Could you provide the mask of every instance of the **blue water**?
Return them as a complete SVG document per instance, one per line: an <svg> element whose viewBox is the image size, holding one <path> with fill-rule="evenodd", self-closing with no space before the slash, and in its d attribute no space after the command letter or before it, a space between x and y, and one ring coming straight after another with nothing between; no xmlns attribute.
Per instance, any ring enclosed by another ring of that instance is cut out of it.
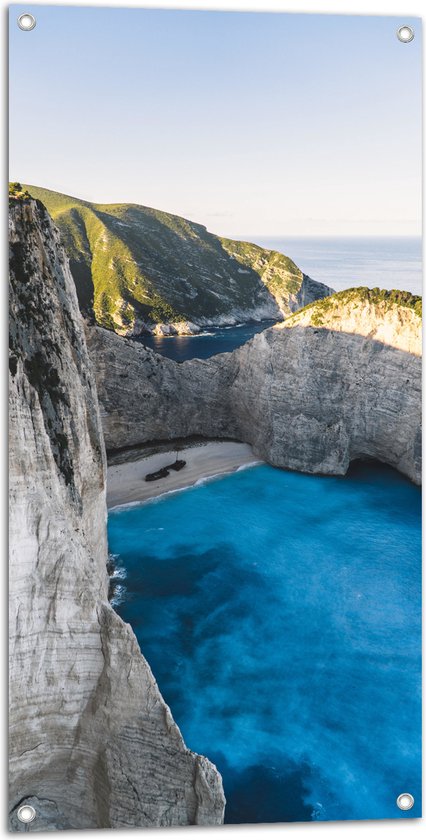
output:
<svg viewBox="0 0 426 840"><path fill-rule="evenodd" d="M141 336L139 341L162 355L179 362L194 358L206 359L219 353L232 351L246 342L256 334L271 326L275 321L264 321L260 323L243 324L233 327L223 327L206 331L195 336L177 336L173 337L155 336Z"/></svg>
<svg viewBox="0 0 426 840"><path fill-rule="evenodd" d="M420 238L409 237L395 238L279 238L251 237L258 245L277 250L290 256L303 271L314 279L330 286L337 291L356 286L361 286L408 290L417 295L422 295L422 243ZM161 337L150 336L141 338L142 343L159 353L176 361L183 361L193 358L207 358L218 353L231 351L252 338L254 334L271 325L267 322L255 325L243 325L238 327L213 329L199 336Z"/></svg>
<svg viewBox="0 0 426 840"><path fill-rule="evenodd" d="M264 247L275 249L290 256L304 273L338 291L355 286L365 286L374 288L407 290L417 295L422 295L422 240L416 237L374 237L300 238L273 238L257 237L256 242Z"/></svg>
<svg viewBox="0 0 426 840"><path fill-rule="evenodd" d="M188 746L214 760L223 775L227 803L225 819L227 823L420 817L421 770L420 651L420 491L390 468L357 463L345 479L306 476L261 465L137 507L109 513L109 549L118 556L119 574L126 575L124 599L116 609L133 627ZM399 793L409 791L417 800L412 811L400 812L394 801Z"/></svg>

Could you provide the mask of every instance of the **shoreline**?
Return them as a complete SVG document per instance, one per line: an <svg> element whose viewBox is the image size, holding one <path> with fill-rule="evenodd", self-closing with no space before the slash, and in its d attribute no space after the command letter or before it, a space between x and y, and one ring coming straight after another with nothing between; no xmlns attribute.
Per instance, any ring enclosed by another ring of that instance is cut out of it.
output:
<svg viewBox="0 0 426 840"><path fill-rule="evenodd" d="M284 316L270 315L272 316L259 318L252 317L247 320L233 322L229 320L223 323L209 322L203 324L188 320L177 322L156 322L149 325L147 324L141 332L125 332L119 334L127 338L140 340L144 338L192 338L216 334L210 330L217 331L223 329L230 329L266 323L271 325L285 321Z"/></svg>
<svg viewBox="0 0 426 840"><path fill-rule="evenodd" d="M110 464L107 469L107 509L112 510L124 506L146 502L196 485L201 482L215 477L232 473L241 468L263 463L263 461L255 456L252 449L248 444L232 441L212 441L201 443L195 443L180 449L178 458L186 461L186 465L180 472L170 471L167 477L151 482L145 482L145 476L149 473L154 472L176 460L176 450L170 449L142 456L120 463Z"/></svg>

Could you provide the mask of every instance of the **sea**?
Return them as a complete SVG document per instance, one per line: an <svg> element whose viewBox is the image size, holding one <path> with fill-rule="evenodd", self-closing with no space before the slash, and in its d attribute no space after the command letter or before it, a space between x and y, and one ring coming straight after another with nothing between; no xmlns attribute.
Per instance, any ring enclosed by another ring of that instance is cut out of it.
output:
<svg viewBox="0 0 426 840"><path fill-rule="evenodd" d="M422 242L420 238L411 237L379 238L279 238L249 237L249 239L266 248L277 250L291 257L304 273L338 291L356 286L362 286L406 290L418 295L422 295ZM270 326L272 322L265 321L260 324L246 324L225 328L210 329L196 336L161 337L153 336L142 336L140 341L160 354L179 362L194 358L206 359L218 353L229 352L242 345L257 333Z"/></svg>
<svg viewBox="0 0 426 840"><path fill-rule="evenodd" d="M233 351L245 343L258 333L273 325L276 321L266 320L259 323L240 324L230 327L211 328L194 336L139 336L138 341L161 355L178 362L186 361L194 358L207 359L220 353Z"/></svg>
<svg viewBox="0 0 426 840"><path fill-rule="evenodd" d="M132 626L188 747L213 759L222 774L226 799L226 824L419 817L421 813L421 514L419 489L391 468L377 464L354 462L345 478L310 476L257 465L142 504L109 512L109 549L115 556L118 586L114 603L122 618ZM416 800L412 811L399 811L395 800L401 792L410 792Z"/></svg>
<svg viewBox="0 0 426 840"><path fill-rule="evenodd" d="M422 295L422 240L418 237L374 237L300 238L268 238L260 237L255 241L261 246L279 251L291 257L301 270L313 279L332 287L336 291L359 286L374 288L407 290L416 295Z"/></svg>

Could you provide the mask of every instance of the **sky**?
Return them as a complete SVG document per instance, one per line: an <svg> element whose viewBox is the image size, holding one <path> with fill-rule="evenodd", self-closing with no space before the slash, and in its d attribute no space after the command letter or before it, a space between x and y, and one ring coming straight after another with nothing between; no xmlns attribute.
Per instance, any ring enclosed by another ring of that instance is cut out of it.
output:
<svg viewBox="0 0 426 840"><path fill-rule="evenodd" d="M161 10L87 7L10 6L10 178L99 202L133 202L176 213L206 225L211 231L232 237L368 235L377 236L421 235L421 21L417 18ZM23 12L32 12L38 21L34 30L22 33L15 20ZM415 39L408 45L397 40L396 30L404 22L415 28Z"/></svg>

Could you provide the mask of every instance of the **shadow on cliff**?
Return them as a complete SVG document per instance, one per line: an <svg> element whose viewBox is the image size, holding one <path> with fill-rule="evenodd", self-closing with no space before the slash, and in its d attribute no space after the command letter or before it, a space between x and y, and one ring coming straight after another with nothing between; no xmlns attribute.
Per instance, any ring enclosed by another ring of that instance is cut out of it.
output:
<svg viewBox="0 0 426 840"><path fill-rule="evenodd" d="M111 405L111 415L120 417L120 431L108 429L108 416L103 426L108 453L131 446L154 446L157 439L179 439L180 444L196 436L214 440L233 439L253 445L256 453L272 465L307 473L344 474L353 458L368 456L389 464L419 483L420 472L420 410L421 358L377 340L355 334L319 328L295 326L287 329L268 329L231 353L225 353L202 361L195 359L180 363L158 356L154 372L145 371L145 361L140 347L126 342L124 354L120 354L121 338L112 338L116 376L104 375L101 361L104 357L106 337L97 333L100 341L92 351L94 362L103 377L100 390L105 393L102 403L107 415ZM132 401L121 385L121 375L132 378ZM170 400L170 393L180 396Z"/></svg>

